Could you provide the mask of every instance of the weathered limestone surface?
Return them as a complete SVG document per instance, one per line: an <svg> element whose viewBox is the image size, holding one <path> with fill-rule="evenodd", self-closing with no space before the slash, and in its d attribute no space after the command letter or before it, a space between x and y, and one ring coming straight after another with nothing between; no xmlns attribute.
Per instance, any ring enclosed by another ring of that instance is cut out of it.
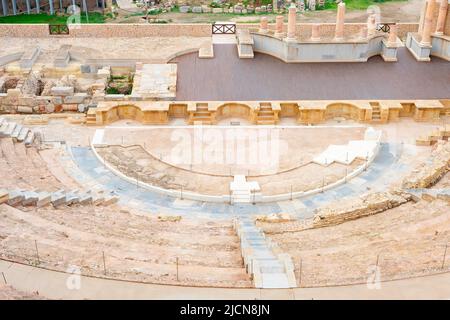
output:
<svg viewBox="0 0 450 320"><path fill-rule="evenodd" d="M430 157L428 162L412 172L410 176L406 177L403 183L403 187L409 189L423 188L427 188L433 185L441 179L450 169L450 142L443 141L439 141L436 148L432 153Z"/></svg>
<svg viewBox="0 0 450 320"><path fill-rule="evenodd" d="M410 196L409 195L396 192L384 192L382 193L373 193L368 195L363 198L353 199L347 201L343 200L340 205L335 203L331 206L322 208L315 214L313 222L313 228L325 227L340 224L344 222L379 213L398 206L410 200Z"/></svg>

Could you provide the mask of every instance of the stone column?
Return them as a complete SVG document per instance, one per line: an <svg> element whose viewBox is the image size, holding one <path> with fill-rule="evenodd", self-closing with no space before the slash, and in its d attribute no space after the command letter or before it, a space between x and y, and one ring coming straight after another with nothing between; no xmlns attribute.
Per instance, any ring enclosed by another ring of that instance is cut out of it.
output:
<svg viewBox="0 0 450 320"><path fill-rule="evenodd" d="M278 16L276 16L276 29L275 36L278 37L282 37L284 34L283 29L284 21L284 17L280 15Z"/></svg>
<svg viewBox="0 0 450 320"><path fill-rule="evenodd" d="M394 25L390 25L390 30L388 40L388 46L395 46L397 43L397 24L392 24Z"/></svg>
<svg viewBox="0 0 450 320"><path fill-rule="evenodd" d="M420 45L427 46L431 45L431 32L432 28L433 16L435 5L435 0L429 0L428 3L426 11L425 16L424 26L422 32Z"/></svg>
<svg viewBox="0 0 450 320"><path fill-rule="evenodd" d="M27 14L30 14L31 12L30 0L26 0L26 4Z"/></svg>
<svg viewBox="0 0 450 320"><path fill-rule="evenodd" d="M36 13L40 13L40 5L39 0L35 0L36 4Z"/></svg>
<svg viewBox="0 0 450 320"><path fill-rule="evenodd" d="M291 6L289 7L288 20L288 26L286 42L287 41L293 42L296 41L296 7L294 3L291 3Z"/></svg>
<svg viewBox="0 0 450 320"><path fill-rule="evenodd" d="M261 17L260 21L260 25L259 32L262 33L267 33L268 31L268 21L267 17Z"/></svg>
<svg viewBox="0 0 450 320"><path fill-rule="evenodd" d="M278 2L277 0L273 0L272 6L274 14L276 12L278 12Z"/></svg>
<svg viewBox="0 0 450 320"><path fill-rule="evenodd" d="M368 17L367 26L368 32L368 36L371 36L375 34L376 32L376 16L377 15L373 14Z"/></svg>
<svg viewBox="0 0 450 320"><path fill-rule="evenodd" d="M441 0L441 1L439 9L439 14L437 19L437 23L436 34L439 35L443 35L444 33L445 24L447 16L448 8L448 1L446 0Z"/></svg>
<svg viewBox="0 0 450 320"><path fill-rule="evenodd" d="M13 15L16 15L17 13L17 5L16 0L12 0L12 5Z"/></svg>
<svg viewBox="0 0 450 320"><path fill-rule="evenodd" d="M321 40L320 35L320 24L313 24L312 26L311 37L310 41L319 41Z"/></svg>
<svg viewBox="0 0 450 320"><path fill-rule="evenodd" d="M338 5L337 15L336 22L335 36L335 40L343 40L344 38L344 29L345 9L345 4L344 2L340 2Z"/></svg>
<svg viewBox="0 0 450 320"><path fill-rule="evenodd" d="M49 6L50 14L53 15L54 13L53 0L49 0Z"/></svg>
<svg viewBox="0 0 450 320"><path fill-rule="evenodd" d="M7 0L2 0L3 15L6 16L8 15L8 7Z"/></svg>

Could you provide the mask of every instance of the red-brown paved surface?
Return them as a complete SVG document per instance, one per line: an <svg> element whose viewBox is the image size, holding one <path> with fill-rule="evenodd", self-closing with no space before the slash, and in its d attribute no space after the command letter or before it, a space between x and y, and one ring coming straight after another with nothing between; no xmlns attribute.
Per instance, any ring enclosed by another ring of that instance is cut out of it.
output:
<svg viewBox="0 0 450 320"><path fill-rule="evenodd" d="M177 100L305 100L374 99L437 99L450 98L450 62L433 57L430 63L416 61L406 48L399 48L397 63L384 62L380 56L372 57L367 63L306 63L288 64L270 56L256 53L254 59L238 59L236 45L214 45L215 59L198 59L198 53L187 54L171 61L178 63Z"/></svg>

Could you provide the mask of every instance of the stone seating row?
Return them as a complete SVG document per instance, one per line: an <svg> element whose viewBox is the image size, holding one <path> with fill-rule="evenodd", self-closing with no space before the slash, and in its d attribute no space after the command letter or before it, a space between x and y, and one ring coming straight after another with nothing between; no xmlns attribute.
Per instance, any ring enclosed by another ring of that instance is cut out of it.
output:
<svg viewBox="0 0 450 320"><path fill-rule="evenodd" d="M0 118L0 138L12 138L14 142L24 142L26 146L31 146L35 140L36 136L34 132L29 128L17 123L8 121L4 118Z"/></svg>
<svg viewBox="0 0 450 320"><path fill-rule="evenodd" d="M117 203L120 198L112 194L100 194L89 191L85 192L77 190L67 191L62 189L55 192L38 191L22 190L18 189L12 190L8 190L0 189L0 204L5 203L11 206L28 206L43 207L48 205L52 205L56 208L63 206L80 205L85 205L108 206Z"/></svg>

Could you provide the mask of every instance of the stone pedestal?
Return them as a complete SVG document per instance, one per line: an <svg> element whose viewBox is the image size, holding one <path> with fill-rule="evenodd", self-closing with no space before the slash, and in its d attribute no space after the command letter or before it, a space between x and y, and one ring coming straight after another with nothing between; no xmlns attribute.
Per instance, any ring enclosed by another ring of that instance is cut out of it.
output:
<svg viewBox="0 0 450 320"><path fill-rule="evenodd" d="M287 37L285 40L289 42L295 42L296 40L296 7L294 3L291 3L291 6L289 7L288 20L288 24Z"/></svg>
<svg viewBox="0 0 450 320"><path fill-rule="evenodd" d="M275 36L278 37L283 37L284 33L283 31L284 17L282 16L277 16L276 19L276 27Z"/></svg>
<svg viewBox="0 0 450 320"><path fill-rule="evenodd" d="M367 25L368 35L369 36L371 36L375 34L376 32L376 16L377 15L373 14L368 17Z"/></svg>
<svg viewBox="0 0 450 320"><path fill-rule="evenodd" d="M446 0L441 0L441 3L439 8L439 12L437 20L436 34L439 35L443 35L444 33L445 24L447 16L448 8L448 1Z"/></svg>
<svg viewBox="0 0 450 320"><path fill-rule="evenodd" d="M267 17L262 17L260 21L260 25L259 32L262 33L268 33L268 21Z"/></svg>
<svg viewBox="0 0 450 320"><path fill-rule="evenodd" d="M390 30L389 34L388 43L387 41L388 46L396 46L397 42L397 26L398 25L394 24L390 26Z"/></svg>
<svg viewBox="0 0 450 320"><path fill-rule="evenodd" d="M342 2L338 4L337 16L336 20L335 39L335 40L340 41L344 39L344 30L345 10L345 3Z"/></svg>
<svg viewBox="0 0 450 320"><path fill-rule="evenodd" d="M431 45L431 36L432 28L433 16L435 5L435 0L429 0L428 3L425 16L424 26L422 31L420 44L423 46L427 46Z"/></svg>

